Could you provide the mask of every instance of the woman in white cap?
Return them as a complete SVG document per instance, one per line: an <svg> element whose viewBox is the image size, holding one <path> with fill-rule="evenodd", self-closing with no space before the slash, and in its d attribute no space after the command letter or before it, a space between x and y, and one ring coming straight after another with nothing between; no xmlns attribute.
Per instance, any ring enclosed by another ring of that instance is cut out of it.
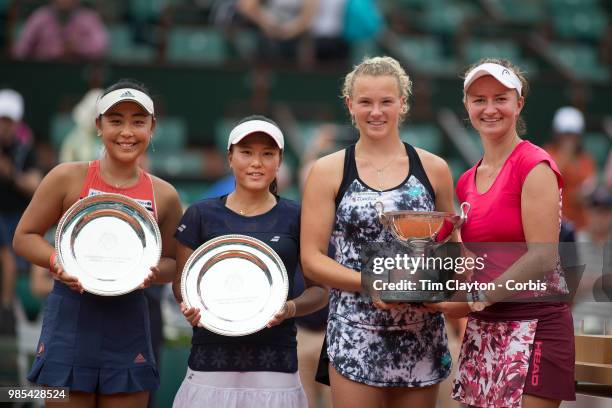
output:
<svg viewBox="0 0 612 408"><path fill-rule="evenodd" d="M520 116L528 91L528 83L518 67L506 60L484 59L467 70L464 82L464 104L472 125L479 133L484 150L484 156L458 179L456 190L459 201L471 203L469 218L461 228L462 241L477 256L485 257L484 268L473 271L472 282L493 283L495 290L475 290L467 293L467 302L442 303L430 306L452 317L469 316L452 393L452 397L472 407L545 408L559 406L561 400L574 400L574 342L572 317L568 305L550 297L568 292L559 266L557 245L560 225L560 198L563 181L554 161L544 150L520 137L525 131L525 125ZM526 291L520 291L520 283L528 283Z"/></svg>
<svg viewBox="0 0 612 408"><path fill-rule="evenodd" d="M452 178L447 162L433 154L405 143L400 139L399 128L408 111L412 84L407 74L397 61L389 57L376 57L363 60L344 78L343 96L354 124L359 132L359 140L348 148L319 159L314 165L306 183L303 202L302 233L302 260L306 276L331 288L326 341L319 365L319 381L330 384L334 407L435 407L439 384L450 374L451 358L448 350L444 320L441 313L428 310L421 304L405 303L383 303L362 292L361 275L362 271L361 254L363 245L376 242L390 243L394 238L381 227L375 206L378 201L383 202L386 211L404 210L421 211L452 211ZM333 248L333 256L328 255L328 246Z"/></svg>
<svg viewBox="0 0 612 408"><path fill-rule="evenodd" d="M327 290L306 280L306 289L299 297L286 301L280 312L274 316L265 328L255 333L236 337L222 336L201 326L199 309L186 307L182 302L181 307L186 318L194 327L191 352L189 358L187 374L174 400L174 407L211 406L245 408L306 408L308 404L298 375L295 317L306 315L322 308L327 303ZM282 132L274 122L262 116L251 116L244 119L233 128L228 139L228 160L236 181L235 190L228 195L200 201L188 208L175 235L177 240L177 268L182 271L190 255L203 243L217 237L229 234L244 234L263 241L279 255L289 275L289 294L293 289L293 275L299 263L300 205L296 202L279 197L276 191L276 178L282 159L284 140ZM179 273L174 285L176 300L183 301L180 291L181 274Z"/></svg>
<svg viewBox="0 0 612 408"><path fill-rule="evenodd" d="M587 225L588 221L585 202L587 196L595 188L597 179L597 168L594 158L582 147L582 138L585 127L584 115L576 107L566 106L558 109L553 117L552 128L554 133L552 142L544 147L551 155L557 164L564 180L564 186L562 198L564 220L569 220L576 231L582 231Z"/></svg>
<svg viewBox="0 0 612 408"><path fill-rule="evenodd" d="M146 407L149 393L159 387L159 378L152 349L147 303L142 289L153 283L165 283L173 280L175 273L175 243L172 236L182 213L179 197L175 189L168 183L147 173L138 166L138 160L145 152L152 138L156 122L153 102L145 87L131 80L122 80L108 88L98 100L96 125L106 152L99 161L62 163L49 172L36 191L17 228L14 241L15 251L37 265L49 268L55 280L54 287L46 302L42 330L35 359L27 380L34 383L51 387L68 387L71 401L56 403L64 407ZM101 192L121 194L135 199L151 212L158 223L162 239L162 258L137 290L121 296L98 296L84 291L77 277L69 275L55 257L55 250L44 238L45 232L57 222L68 208L78 200ZM55 406L53 402L47 400L47 406Z"/></svg>

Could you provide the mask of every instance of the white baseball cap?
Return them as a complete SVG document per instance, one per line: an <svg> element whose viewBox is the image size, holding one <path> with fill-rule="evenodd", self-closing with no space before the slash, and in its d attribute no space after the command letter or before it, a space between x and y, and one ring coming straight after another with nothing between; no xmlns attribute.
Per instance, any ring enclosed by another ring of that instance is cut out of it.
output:
<svg viewBox="0 0 612 408"><path fill-rule="evenodd" d="M100 97L97 102L96 111L96 116L103 115L110 108L118 103L125 101L130 101L138 103L147 112L152 115L154 114L154 105L152 99L145 93L136 89L130 88L122 88L110 92Z"/></svg>
<svg viewBox="0 0 612 408"><path fill-rule="evenodd" d="M471 84L478 78L488 75L492 76L503 85L508 88L517 90L519 96L522 96L522 83L516 74L510 69L499 64L493 63L484 63L474 68L466 75L463 88L465 93Z"/></svg>
<svg viewBox="0 0 612 408"><path fill-rule="evenodd" d="M10 89L2 89L0 92L0 117L6 117L10 119L15 122L19 122L23 118L24 104L23 97L17 91Z"/></svg>
<svg viewBox="0 0 612 408"><path fill-rule="evenodd" d="M585 123L584 117L581 111L573 107L566 106L559 109L556 112L553 119L553 131L556 133L562 133L583 134Z"/></svg>
<svg viewBox="0 0 612 408"><path fill-rule="evenodd" d="M238 143L248 135L259 132L263 132L272 138L276 143L280 149L284 149L284 138L280 129L272 123L261 119L252 119L239 124L233 128L229 135L227 148L230 149L231 145Z"/></svg>

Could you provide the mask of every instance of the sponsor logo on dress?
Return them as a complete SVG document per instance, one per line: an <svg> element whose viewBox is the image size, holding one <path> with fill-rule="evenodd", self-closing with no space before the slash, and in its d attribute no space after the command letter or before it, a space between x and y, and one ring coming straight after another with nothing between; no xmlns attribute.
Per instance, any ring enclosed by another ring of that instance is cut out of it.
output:
<svg viewBox="0 0 612 408"><path fill-rule="evenodd" d="M271 242L279 242L280 238L280 236L275 236L271 238L270 241Z"/></svg>
<svg viewBox="0 0 612 408"><path fill-rule="evenodd" d="M376 200L380 198L380 194L381 193L377 192L363 191L365 192L356 192L352 194L351 199L352 203L371 202Z"/></svg>
<svg viewBox="0 0 612 408"><path fill-rule="evenodd" d="M152 200L140 199L129 196L127 197L131 198L147 209L153 216L154 214L153 208L153 204ZM93 188L89 188L88 196L94 196L102 194L106 194L108 192L98 190Z"/></svg>
<svg viewBox="0 0 612 408"><path fill-rule="evenodd" d="M186 228L186 225L185 224L181 224L181 225L177 227L177 229L179 232L183 232Z"/></svg>
<svg viewBox="0 0 612 408"><path fill-rule="evenodd" d="M147 361L144 356L140 353L139 353L134 360L134 363L140 364L141 363L145 363Z"/></svg>
<svg viewBox="0 0 612 408"><path fill-rule="evenodd" d="M531 384L535 386L539 385L540 370L540 366L542 353L542 341L536 341L535 344L534 354L533 361L533 369L531 379Z"/></svg>

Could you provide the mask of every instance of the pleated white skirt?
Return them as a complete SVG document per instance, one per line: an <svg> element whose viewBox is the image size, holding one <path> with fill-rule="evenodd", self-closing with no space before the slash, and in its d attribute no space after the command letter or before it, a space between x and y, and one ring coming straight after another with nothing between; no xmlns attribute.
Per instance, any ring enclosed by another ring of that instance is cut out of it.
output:
<svg viewBox="0 0 612 408"><path fill-rule="evenodd" d="M187 373L174 399L173 408L196 408L200 407L213 408L217 407L222 408L308 408L308 403L298 373L260 372L204 372L194 371L188 368Z"/></svg>

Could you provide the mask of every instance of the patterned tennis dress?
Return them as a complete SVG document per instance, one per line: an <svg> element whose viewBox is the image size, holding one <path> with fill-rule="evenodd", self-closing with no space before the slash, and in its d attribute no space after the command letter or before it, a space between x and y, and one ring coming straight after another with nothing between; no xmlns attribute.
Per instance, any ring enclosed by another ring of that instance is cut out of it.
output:
<svg viewBox="0 0 612 408"><path fill-rule="evenodd" d="M330 293L329 316L327 331L327 352L331 363L337 372L354 381L378 387L423 387L439 383L449 375L451 367L451 357L447 347L447 340L443 316L439 313L432 313L419 304L407 303L389 310L380 310L374 306L370 297L361 293L332 289ZM379 223L375 206L376 201L383 201L385 211L403 210L426 211L435 211L435 195L417 153L412 146L405 144L410 164L408 175L404 181L396 187L382 191L372 189L359 178L355 161L355 144L346 149L343 178L336 201L336 214L331 239L336 261L347 267L357 271L361 270L361 245L372 242L389 242L394 238Z"/></svg>

